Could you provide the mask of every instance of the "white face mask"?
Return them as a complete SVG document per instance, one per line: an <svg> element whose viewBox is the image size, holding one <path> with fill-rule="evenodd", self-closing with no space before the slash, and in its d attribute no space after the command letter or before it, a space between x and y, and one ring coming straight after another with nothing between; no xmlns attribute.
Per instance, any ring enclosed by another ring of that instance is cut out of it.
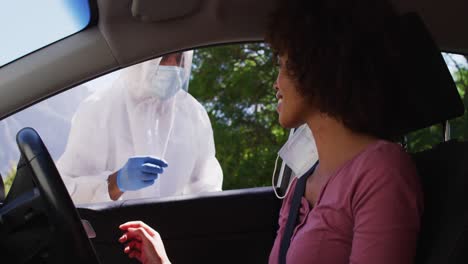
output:
<svg viewBox="0 0 468 264"><path fill-rule="evenodd" d="M278 153L282 159L291 169L294 173L296 177L302 177L311 167L318 159L318 156L316 148L315 141L309 128L307 125L302 125L304 126L299 127L292 136L280 150Z"/></svg>
<svg viewBox="0 0 468 264"><path fill-rule="evenodd" d="M156 74L152 76L151 81L151 91L154 96L162 100L166 100L172 97L181 89L183 82L184 71L182 68L175 66L159 66Z"/></svg>
<svg viewBox="0 0 468 264"><path fill-rule="evenodd" d="M306 124L296 129L296 130L292 136L288 140L279 151L278 154L282 159L291 169L296 177L301 177L316 163L318 159L318 155L314 138L311 131ZM276 196L281 199L285 197L289 189L289 185L283 197ZM275 165L275 169L276 171L276 163Z"/></svg>

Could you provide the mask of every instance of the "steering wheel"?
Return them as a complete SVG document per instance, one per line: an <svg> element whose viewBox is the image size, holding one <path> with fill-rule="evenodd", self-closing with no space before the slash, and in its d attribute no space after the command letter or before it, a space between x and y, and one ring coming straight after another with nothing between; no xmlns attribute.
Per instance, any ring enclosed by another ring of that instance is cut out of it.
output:
<svg viewBox="0 0 468 264"><path fill-rule="evenodd" d="M72 201L57 169L48 151L38 133L33 128L25 128L17 133L17 143L21 153L29 167L32 173L33 179L38 188L43 201L44 201L47 214L51 225L58 235L53 242L61 249L53 254L57 261L61 263L99 263L94 249L83 227L78 213Z"/></svg>

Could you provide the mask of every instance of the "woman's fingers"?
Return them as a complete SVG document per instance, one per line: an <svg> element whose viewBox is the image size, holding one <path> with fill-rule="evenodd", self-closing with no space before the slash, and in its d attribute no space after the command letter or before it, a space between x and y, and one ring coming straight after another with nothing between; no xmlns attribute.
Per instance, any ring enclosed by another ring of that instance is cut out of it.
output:
<svg viewBox="0 0 468 264"><path fill-rule="evenodd" d="M136 228L141 227L144 223L141 221L130 221L120 225L119 228L122 230L127 230L129 228Z"/></svg>
<svg viewBox="0 0 468 264"><path fill-rule="evenodd" d="M133 236L137 239L141 241L145 241L145 240L151 243L153 243L150 241L152 241L154 236L150 235L146 230L145 228L141 227L137 228L129 228L127 229L127 233L129 238L133 238Z"/></svg>
<svg viewBox="0 0 468 264"><path fill-rule="evenodd" d="M135 258L142 262L141 258L142 256L141 247L141 243L136 241L131 241L124 249L124 253L126 253L127 254L129 258Z"/></svg>
<svg viewBox="0 0 468 264"><path fill-rule="evenodd" d="M123 243L127 242L131 240L142 241L144 234L143 233L138 231L135 229L128 229L126 233L121 236L118 241L121 243Z"/></svg>
<svg viewBox="0 0 468 264"><path fill-rule="evenodd" d="M131 251L130 253L129 251L128 257L131 258L135 258L139 260L141 262L142 262L141 259L141 252L139 251Z"/></svg>
<svg viewBox="0 0 468 264"><path fill-rule="evenodd" d="M157 232L149 226L143 222L141 221L129 221L119 226L120 229L123 230L128 230L128 228L142 228L151 236L153 236L157 234Z"/></svg>
<svg viewBox="0 0 468 264"><path fill-rule="evenodd" d="M142 243L148 243L153 244L152 237L145 229L141 227L137 228L133 228L129 227L126 231L128 231L120 237L119 240L120 243L128 243L125 245L124 252L128 253L135 249L141 251L142 245Z"/></svg>
<svg viewBox="0 0 468 264"><path fill-rule="evenodd" d="M151 236L150 236L143 232L144 229L142 228L128 228L126 233L125 234L127 238L127 242L129 240L136 240L141 241L146 238L147 239L151 239Z"/></svg>
<svg viewBox="0 0 468 264"><path fill-rule="evenodd" d="M119 239L119 243L126 243L124 248L124 252L131 258L137 258L141 263L141 259L159 260L164 260L168 259L165 251L164 246L159 233L144 223L140 221L133 221L125 223L118 227L125 232Z"/></svg>
<svg viewBox="0 0 468 264"><path fill-rule="evenodd" d="M128 239L128 238L126 234L123 234L119 239L118 241L121 243L125 243Z"/></svg>
<svg viewBox="0 0 468 264"><path fill-rule="evenodd" d="M132 251L136 250L141 252L142 245L141 242L133 240L126 245L124 249L124 253L128 253Z"/></svg>

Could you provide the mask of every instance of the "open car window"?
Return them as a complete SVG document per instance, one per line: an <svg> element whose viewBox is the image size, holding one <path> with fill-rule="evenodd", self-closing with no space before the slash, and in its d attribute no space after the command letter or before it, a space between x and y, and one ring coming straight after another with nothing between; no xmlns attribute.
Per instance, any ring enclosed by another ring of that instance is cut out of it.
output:
<svg viewBox="0 0 468 264"><path fill-rule="evenodd" d="M143 83L149 84L153 82L142 65L161 62L161 58L108 74L43 101L0 121L0 171L8 188L12 181L19 156L15 141L15 134L22 128L28 126L35 128L43 139L63 177L69 176L67 187L72 194L80 192L79 197L73 200L78 203L91 203L109 200L107 181L108 176L123 168L131 156L152 155L166 160L169 166L152 185L140 191L128 191L119 199L132 199L152 197L163 197L265 186L271 186L271 179L278 151L287 139L289 131L282 129L277 122L276 101L272 86L277 74L272 52L262 43L212 47L195 50L189 59L179 63L187 78L177 95L181 98L173 105L170 100L162 102L144 98L153 96L149 87L143 88ZM442 126L434 126L407 135L408 150L412 152L423 150L442 141ZM443 54L458 86L459 91L466 104L466 90L468 86L468 67L465 57L453 54ZM466 139L468 130L468 116L464 116L451 121L452 138ZM192 65L187 69L189 60Z"/></svg>
<svg viewBox="0 0 468 264"><path fill-rule="evenodd" d="M167 56L148 61L98 78L43 101L0 121L0 144L4 147L0 158L1 164L0 169L9 189L19 157L14 135L23 127L34 127L43 138L76 204L109 201L107 180L110 175L119 173L131 157L152 156L167 161L168 166L155 182L140 190L127 189L120 199L131 199L176 196L250 187L267 186L271 181L272 166L279 147L286 140L287 132L280 128L276 121L276 104L272 87L276 74L276 69L271 53L264 44L242 44L196 50L178 59L177 69L163 64ZM179 90L174 92L170 87L174 85L174 79L181 78ZM164 84L166 89L153 89ZM129 184L123 188L133 188Z"/></svg>

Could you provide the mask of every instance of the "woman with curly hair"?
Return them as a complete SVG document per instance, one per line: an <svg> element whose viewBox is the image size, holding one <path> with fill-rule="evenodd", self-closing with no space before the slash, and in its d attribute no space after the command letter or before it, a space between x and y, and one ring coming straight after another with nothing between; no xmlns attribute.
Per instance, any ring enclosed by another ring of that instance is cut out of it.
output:
<svg viewBox="0 0 468 264"><path fill-rule="evenodd" d="M281 6L274 15L268 31L267 40L279 56L279 73L275 88L277 92L279 121L283 127L292 129L306 123L313 133L320 162L307 179L295 227L290 237L283 239L292 199L292 192L287 195L280 212L279 229L270 257L270 263L414 263L415 254L423 207L422 191L416 169L409 155L399 145L386 140L397 136L391 128L398 123L400 114L395 106L402 95L399 68L402 62L400 39L393 29L398 18L390 4L382 0L298 0L281 2ZM292 184L291 190L295 190L296 180Z"/></svg>
<svg viewBox="0 0 468 264"><path fill-rule="evenodd" d="M387 141L396 135L389 129L398 122L399 113L393 106L398 103L402 87L397 67L402 63L399 40L392 29L398 17L390 4L384 0L281 0L279 8L271 17L266 39L279 57L279 73L275 85L280 125L286 128L295 128L307 123L315 139L319 160L308 175L292 181L291 190L284 199L279 218L279 228L269 259L269 263L323 263L330 264L353 263L408 264L414 261L423 205L421 188L415 167L409 155L397 144ZM120 226L125 233L121 239L121 243L128 243L124 252L143 261L150 258L156 263L169 262L158 233L141 222L130 222ZM291 218L293 228L289 235L285 232L296 187L300 180L304 181L304 193L301 197L296 219Z"/></svg>

